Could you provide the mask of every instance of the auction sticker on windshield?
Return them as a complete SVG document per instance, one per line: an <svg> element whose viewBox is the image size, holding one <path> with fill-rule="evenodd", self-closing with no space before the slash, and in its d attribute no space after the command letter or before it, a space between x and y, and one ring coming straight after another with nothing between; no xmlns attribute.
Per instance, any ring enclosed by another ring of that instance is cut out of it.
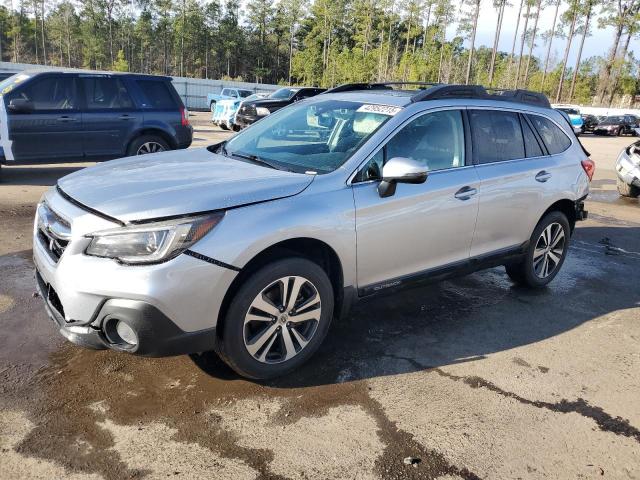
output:
<svg viewBox="0 0 640 480"><path fill-rule="evenodd" d="M386 115L393 116L403 109L399 107L387 105L373 104L364 104L357 109L357 112L361 112L374 113Z"/></svg>

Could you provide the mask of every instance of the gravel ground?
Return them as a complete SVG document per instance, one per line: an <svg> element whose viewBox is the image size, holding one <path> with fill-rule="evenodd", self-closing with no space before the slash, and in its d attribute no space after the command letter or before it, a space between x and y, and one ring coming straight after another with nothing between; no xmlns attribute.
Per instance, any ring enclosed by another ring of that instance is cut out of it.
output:
<svg viewBox="0 0 640 480"><path fill-rule="evenodd" d="M148 359L107 351L87 351L62 341L46 316L40 298L34 298L30 234L35 202L56 179L86 164L5 168L0 190L0 479L47 478L104 479L177 477L235 479L273 478L342 479L464 478L640 478L640 203L619 198L615 189L614 157L632 138L597 138L586 136L581 139L598 166L587 206L591 219L578 225L564 269L548 289L533 292L513 287L499 268L360 304L348 320L334 324L321 351L303 369L275 382L257 383L240 379L212 355ZM195 147L230 135L208 125L204 114L195 114Z"/></svg>

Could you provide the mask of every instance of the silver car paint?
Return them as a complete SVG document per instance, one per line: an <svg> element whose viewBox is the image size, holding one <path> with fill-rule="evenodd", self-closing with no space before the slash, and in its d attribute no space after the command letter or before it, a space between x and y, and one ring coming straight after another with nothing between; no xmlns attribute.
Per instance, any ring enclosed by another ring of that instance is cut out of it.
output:
<svg viewBox="0 0 640 480"><path fill-rule="evenodd" d="M125 221L141 220L160 216L229 208L222 222L191 249L241 269L265 248L292 238L310 238L324 242L335 251L343 267L344 286L364 286L458 260L503 244L526 242L541 213L557 199L577 200L588 193L588 180L578 161L585 156L576 142L563 154L545 159L530 159L477 167L469 166L431 173L424 185L399 185L395 196L383 199L377 195L375 182L351 185L354 174L381 145L416 114L442 108L495 107L498 102L475 100L443 100L410 104L407 96L369 93L324 94L304 101L309 104L331 96L339 99L407 106L379 129L344 165L332 173L316 176L292 174L225 159L202 149L163 153L150 158L117 160L61 179L61 188L81 203ZM51 208L71 222L73 240L56 265L51 262L34 236L34 259L48 282L56 288L69 317L86 322L102 300L109 297L142 299L158 307L186 332L216 326L220 304L237 272L182 255L160 265L122 266L112 260L85 256L86 234L114 225L73 205L52 189L44 195ZM570 128L556 111L531 107L525 110L549 117L566 132ZM452 196L462 184L476 187L479 193L465 202ZM551 192L542 192L534 177L538 168L552 170L552 180L542 186ZM522 110L522 105L499 102L498 108ZM483 211L476 226L477 211ZM225 172L215 171L217 165Z"/></svg>
<svg viewBox="0 0 640 480"><path fill-rule="evenodd" d="M209 152L205 147L187 150L169 151L150 156L138 156L101 164L70 174L58 182L61 189L72 198L85 205L124 222L181 215L216 209L221 209L294 195L306 188L313 180L313 176L267 168Z"/></svg>

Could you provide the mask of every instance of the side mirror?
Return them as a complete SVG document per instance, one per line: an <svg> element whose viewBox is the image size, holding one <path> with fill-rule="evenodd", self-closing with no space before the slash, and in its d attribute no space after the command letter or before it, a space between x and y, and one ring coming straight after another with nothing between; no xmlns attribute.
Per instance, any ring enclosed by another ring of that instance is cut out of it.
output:
<svg viewBox="0 0 640 480"><path fill-rule="evenodd" d="M428 176L428 169L422 164L410 159L402 157L393 157L383 166L382 180L378 186L378 194L383 198L391 196L395 194L397 183L421 184L425 182Z"/></svg>
<svg viewBox="0 0 640 480"><path fill-rule="evenodd" d="M34 109L33 103L30 101L23 98L16 98L11 100L8 107L11 112L18 113L31 113Z"/></svg>

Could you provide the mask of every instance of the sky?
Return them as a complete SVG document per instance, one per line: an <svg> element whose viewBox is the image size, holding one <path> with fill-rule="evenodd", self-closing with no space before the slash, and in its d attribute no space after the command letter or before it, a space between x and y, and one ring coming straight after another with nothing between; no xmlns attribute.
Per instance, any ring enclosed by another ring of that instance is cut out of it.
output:
<svg viewBox="0 0 640 480"><path fill-rule="evenodd" d="M586 38L582 56L583 60L595 55L606 55L612 46L614 32L612 28L602 29L597 29L597 17L592 20L592 35ZM478 29L476 37L476 47L481 45L492 47L497 17L497 11L492 7L490 0L484 0L481 7L478 23ZM515 0L511 3L518 3L506 9L499 44L499 50L510 52L517 20L519 2ZM546 7L542 11L538 25L538 35L551 28L555 9L551 7ZM561 61L566 45L566 39L555 37L550 58ZM537 36L533 54L544 60L546 53L546 46L543 38ZM574 66L581 37L579 36L574 38L569 56L568 66ZM638 51L640 47L639 39L631 39L629 51ZM516 46L516 54L519 53L520 34L525 20L521 19L519 37ZM455 33L456 26L450 26L447 39L452 37ZM526 43L524 52L528 52L528 43ZM563 11L562 5L558 16L560 17ZM528 27L533 27L530 19Z"/></svg>

